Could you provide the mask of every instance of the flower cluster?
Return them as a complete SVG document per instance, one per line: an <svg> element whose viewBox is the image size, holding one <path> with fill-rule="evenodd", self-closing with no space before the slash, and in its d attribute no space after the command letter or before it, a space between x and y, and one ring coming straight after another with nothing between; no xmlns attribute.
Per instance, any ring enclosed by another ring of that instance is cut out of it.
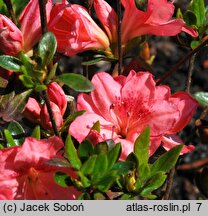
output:
<svg viewBox="0 0 208 216"><path fill-rule="evenodd" d="M6 83L10 81L8 78L12 72L20 72L18 79L23 83L23 88L34 93L34 97L25 96L26 105L21 110L23 118L41 126L37 137L32 133L31 137L24 137L22 143L16 145L8 127L4 132L4 140L10 145L0 145L0 199L77 199L81 192L89 192L90 196L94 196L94 188L97 194L106 192L108 186L113 186L112 179L120 179L115 176L126 171L130 163L120 172L116 171L134 150L136 141L146 129L150 129L149 141L147 153L147 161L161 145L167 152L183 142L177 134L190 122L198 105L197 101L191 97L190 93L180 91L172 94L170 88L166 85L157 85L152 74L144 70L138 71L128 70L127 76L121 75L113 76L106 72L95 73L90 83L86 78L80 77L77 73L73 76L63 76L68 74L55 74L58 63L53 65L54 55L56 51L66 56L72 56L90 50L97 52L112 61L117 61L125 54L130 42L134 39L144 35L173 36L186 31L191 37L197 37L198 33L181 18L173 18L175 8L172 1L164 0L147 0L147 10L139 10L134 0L121 0L123 7L123 15L119 27L118 14L105 0L93 0L93 6L100 25L95 21L86 8L78 4L72 4L65 0L54 4L52 0L46 0L46 15L45 19L50 36L42 41L40 8L38 0L30 0L22 12L18 20L20 28L4 15L0 14L0 52L4 54L0 61L0 78ZM67 98L60 82L78 90L82 89L84 81L88 82L86 86L92 85L90 94L80 93L77 98L76 112L72 114L67 112ZM69 176L70 183L67 188L60 186L54 179L54 175L58 172ZM107 140L113 140L115 145L115 157L110 153L101 150L95 148L100 144L107 145ZM11 94L0 96L0 100L3 104L8 98L8 105L15 98L14 113L18 108L17 103L18 97L14 97L14 90ZM143 176L142 172L137 175L132 170L130 165L124 182L128 185L127 189L121 186L122 190L132 192L136 186L128 186L129 170L133 172L132 177ZM178 155L188 153L195 149L193 145L184 145ZM165 173L170 167L158 173L162 179L158 187L162 185L166 177ZM101 166L107 174L103 177L95 176ZM55 165L50 161L54 159L61 163ZM101 188L100 183L111 182ZM81 147L77 150L73 140ZM6 105L0 106L0 110L6 109ZM141 183L141 192L146 183ZM121 35L117 34L120 26ZM121 56L117 53L120 47ZM118 159L119 164L113 167ZM151 166L147 166L149 174ZM117 43L120 36L121 44ZM11 62L5 64L5 59ZM99 130L94 126L99 124ZM36 46L41 39L42 43ZM119 154L120 143L122 148ZM100 164L93 169L96 163ZM62 166L61 162L68 164ZM99 166L102 162L107 164ZM151 177L148 181L152 181Z"/></svg>
<svg viewBox="0 0 208 216"><path fill-rule="evenodd" d="M85 8L77 4L70 4L65 0L53 6L52 1L48 0L46 6L48 27L50 31L54 33L58 42L58 46L57 51L69 56L71 56L77 53L92 49L95 50L102 50L109 55L113 53L116 56L117 29L118 25L117 20L117 15L113 8L104 0L94 0L94 6L97 16L103 27L103 29L100 28L91 17ZM128 41L134 38L142 35L149 34L164 36L172 36L176 35L182 31L186 32L194 37L197 37L198 33L190 27L186 26L185 22L181 18L173 19L174 7L173 3L166 0L149 0L147 10L146 12L142 11L137 8L134 0L122 0L122 3L125 8L121 26L122 28L122 47L125 47ZM31 0L25 8L20 17L19 20L21 28L19 30L15 24L4 15L0 15L0 37L3 45L0 49L5 53L11 55L17 54L20 50L29 51L39 40L41 36L41 27L39 11L38 0Z"/></svg>

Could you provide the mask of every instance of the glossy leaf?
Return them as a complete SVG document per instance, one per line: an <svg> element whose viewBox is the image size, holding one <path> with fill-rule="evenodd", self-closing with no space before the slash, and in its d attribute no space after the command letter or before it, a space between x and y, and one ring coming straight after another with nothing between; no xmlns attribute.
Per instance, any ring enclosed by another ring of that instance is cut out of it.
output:
<svg viewBox="0 0 208 216"><path fill-rule="evenodd" d="M153 191L157 189L162 186L165 181L167 176L163 173L165 172L160 172L156 174L146 181L145 185L143 187L142 191L140 193L141 196L145 196L149 194Z"/></svg>
<svg viewBox="0 0 208 216"><path fill-rule="evenodd" d="M94 130L98 132L99 134L100 132L100 122L98 120L97 123L96 121L91 129L92 130Z"/></svg>
<svg viewBox="0 0 208 216"><path fill-rule="evenodd" d="M197 20L197 27L202 27L204 23L205 17L205 9L204 0L192 0L191 5L191 9L196 16Z"/></svg>
<svg viewBox="0 0 208 216"><path fill-rule="evenodd" d="M7 147L12 147L16 146L16 144L9 130L5 129L4 132L5 137L7 142Z"/></svg>
<svg viewBox="0 0 208 216"><path fill-rule="evenodd" d="M70 135L68 134L65 144L65 155L66 157L69 161L71 165L75 170L79 170L81 167L81 162L77 154L77 151L74 145Z"/></svg>
<svg viewBox="0 0 208 216"><path fill-rule="evenodd" d="M78 150L78 154L81 160L84 161L90 156L93 154L93 147L92 143L88 140L85 140L79 145Z"/></svg>
<svg viewBox="0 0 208 216"><path fill-rule="evenodd" d="M117 176L116 171L111 171L113 172L110 172L105 175L96 183L98 190L100 190L102 192L107 192L112 185L115 181Z"/></svg>
<svg viewBox="0 0 208 216"><path fill-rule="evenodd" d="M101 58L96 58L92 60L88 61L82 62L82 65L87 66L93 65L103 60L105 58L103 57L99 57Z"/></svg>
<svg viewBox="0 0 208 216"><path fill-rule="evenodd" d="M95 162L94 168L92 174L92 181L95 182L99 179L100 179L100 177L104 175L108 168L108 162L107 155L105 154L100 154L102 155L98 155Z"/></svg>
<svg viewBox="0 0 208 216"><path fill-rule="evenodd" d="M194 94L195 99L201 104L205 106L208 106L208 92L198 92Z"/></svg>
<svg viewBox="0 0 208 216"><path fill-rule="evenodd" d="M23 144L23 143L25 139L25 132L22 126L16 121L11 121L13 122L10 122L7 128L8 131L9 129L11 136L12 134L13 140L14 138L15 145L19 146L19 145Z"/></svg>
<svg viewBox="0 0 208 216"><path fill-rule="evenodd" d="M58 167L71 167L70 163L65 159L61 158L53 158L48 160L47 160L46 164L47 164Z"/></svg>
<svg viewBox="0 0 208 216"><path fill-rule="evenodd" d="M89 80L83 76L79 74L70 73L66 73L59 76L57 76L56 81L64 83L66 85L76 91L81 92L89 92L93 90L93 86Z"/></svg>
<svg viewBox="0 0 208 216"><path fill-rule="evenodd" d="M106 154L108 151L108 146L106 142L103 142L96 144L94 148L94 154Z"/></svg>
<svg viewBox="0 0 208 216"><path fill-rule="evenodd" d="M139 166L143 166L141 165L146 164L148 163L149 153L150 134L150 129L148 126L136 140L134 146L134 152L137 157L139 162Z"/></svg>
<svg viewBox="0 0 208 216"><path fill-rule="evenodd" d="M115 163L111 170L116 171L117 174L120 175L125 175L131 172L131 170L132 172L134 168L134 164L132 162L128 162L124 161L126 162L119 162Z"/></svg>
<svg viewBox="0 0 208 216"><path fill-rule="evenodd" d="M31 136L32 137L33 137L40 140L41 136L40 125L37 125L33 130Z"/></svg>
<svg viewBox="0 0 208 216"><path fill-rule="evenodd" d="M174 167L177 161L181 151L183 147L183 145L178 145L176 146L159 157L153 164L151 168L151 175L153 175L160 171L164 172L168 172L170 169Z"/></svg>
<svg viewBox="0 0 208 216"><path fill-rule="evenodd" d="M19 118L19 116L22 112L23 111L26 104L26 101L30 94L31 94L32 90L28 90L22 93L17 95L10 101L9 102L2 118L6 121L10 122L11 121Z"/></svg>
<svg viewBox="0 0 208 216"><path fill-rule="evenodd" d="M21 70L22 62L18 59L16 57L5 55L1 55L0 58L0 67L1 67L8 70L12 70L14 72L21 72Z"/></svg>
<svg viewBox="0 0 208 216"><path fill-rule="evenodd" d="M195 25L197 25L197 18L194 12L193 12L189 10L187 10L184 15L185 16L183 16L185 21L188 26Z"/></svg>
<svg viewBox="0 0 208 216"><path fill-rule="evenodd" d="M38 48L38 55L41 59L41 64L42 68L46 66L51 62L56 51L57 46L57 42L55 37L53 33L49 32L45 33L39 43Z"/></svg>
<svg viewBox="0 0 208 216"><path fill-rule="evenodd" d="M89 187L91 185L91 181L81 172L80 171L76 173L79 175L79 176L81 180L82 186L85 188Z"/></svg>
<svg viewBox="0 0 208 216"><path fill-rule="evenodd" d="M85 162L82 166L80 171L85 175L89 175L92 174L92 173L94 169L95 164L97 157L97 155L91 155L93 156L89 157L90 158L86 161Z"/></svg>
<svg viewBox="0 0 208 216"><path fill-rule="evenodd" d="M68 174L61 172L56 172L54 176L54 179L56 183L62 187L68 187L72 185L72 183L69 176L68 175Z"/></svg>
<svg viewBox="0 0 208 216"><path fill-rule="evenodd" d="M29 88L33 88L34 84L34 83L31 78L30 76L22 74L22 75L19 76L19 78L22 82L25 87Z"/></svg>
<svg viewBox="0 0 208 216"><path fill-rule="evenodd" d="M111 169L116 162L119 158L121 153L121 144L119 143L117 144L109 151L107 155L108 161L108 169Z"/></svg>

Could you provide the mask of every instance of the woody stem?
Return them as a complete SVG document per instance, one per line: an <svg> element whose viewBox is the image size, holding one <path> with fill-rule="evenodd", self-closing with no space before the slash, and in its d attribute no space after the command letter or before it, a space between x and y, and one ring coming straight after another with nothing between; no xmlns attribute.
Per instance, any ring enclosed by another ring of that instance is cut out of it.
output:
<svg viewBox="0 0 208 216"><path fill-rule="evenodd" d="M17 23L15 15L12 4L11 0L4 0L5 5L6 4L8 10L9 16L10 14L11 19L16 26L17 24Z"/></svg>
<svg viewBox="0 0 208 216"><path fill-rule="evenodd" d="M166 73L157 81L157 85L160 85L164 80L170 76L180 68L189 58L195 54L201 49L208 43L208 37L205 41L196 48L191 51L183 58L171 69Z"/></svg>
<svg viewBox="0 0 208 216"><path fill-rule="evenodd" d="M46 33L48 31L47 24L46 10L46 6L47 0L39 0L40 15L41 23L42 34ZM53 111L52 111L49 98L46 91L44 91L42 95L43 98L46 104L52 126L54 133L57 136L59 136L59 133L57 128L56 123L54 119Z"/></svg>

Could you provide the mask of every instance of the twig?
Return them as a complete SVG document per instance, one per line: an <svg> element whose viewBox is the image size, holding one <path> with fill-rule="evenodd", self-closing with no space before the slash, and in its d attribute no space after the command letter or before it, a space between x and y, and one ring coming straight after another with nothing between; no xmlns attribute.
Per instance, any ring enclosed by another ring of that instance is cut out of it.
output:
<svg viewBox="0 0 208 216"><path fill-rule="evenodd" d="M39 0L40 15L41 23L42 34L46 33L48 31L47 26L46 8L46 0ZM53 131L54 129L54 134L57 136L59 136L59 133L54 119L53 112L51 108L50 101L46 91L43 91L43 92L42 96L46 104L49 115L52 125Z"/></svg>
<svg viewBox="0 0 208 216"><path fill-rule="evenodd" d="M51 108L50 101L49 99L46 91L43 91L43 92L42 96L46 104L46 105L49 115L52 125L53 130L55 135L58 136L59 136L59 133L54 119L53 112Z"/></svg>
<svg viewBox="0 0 208 216"><path fill-rule="evenodd" d="M173 180L175 172L175 167L171 169L168 175L166 185L166 189L162 199L164 200L168 200L170 197L172 187L173 183Z"/></svg>
<svg viewBox="0 0 208 216"><path fill-rule="evenodd" d="M192 76L194 68L194 64L196 56L196 52L195 54L192 55L194 56L191 56L189 63L188 75L186 85L185 91L189 93L190 92L190 88L192 79Z"/></svg>
<svg viewBox="0 0 208 216"><path fill-rule="evenodd" d="M117 7L118 23L118 73L119 75L122 74L122 39L121 24L121 0L117 0Z"/></svg>
<svg viewBox="0 0 208 216"><path fill-rule="evenodd" d="M194 49L190 52L182 59L171 69L165 74L157 81L157 85L160 85L166 78L170 76L176 71L180 68L180 66L184 64L190 57L196 53L208 43L208 39L205 40L205 41L196 48Z"/></svg>
<svg viewBox="0 0 208 216"><path fill-rule="evenodd" d="M11 19L16 26L17 24L16 17L14 12L11 0L4 0L5 5L6 4L9 14L11 18Z"/></svg>
<svg viewBox="0 0 208 216"><path fill-rule="evenodd" d="M46 8L46 1L48 0L39 0L40 15L41 23L42 34L46 33L48 31L47 24Z"/></svg>

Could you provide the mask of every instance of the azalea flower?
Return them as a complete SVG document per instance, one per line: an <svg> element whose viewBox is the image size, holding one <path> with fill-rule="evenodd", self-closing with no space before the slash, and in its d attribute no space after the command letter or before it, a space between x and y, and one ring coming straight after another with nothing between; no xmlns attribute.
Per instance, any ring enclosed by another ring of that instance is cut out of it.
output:
<svg viewBox="0 0 208 216"><path fill-rule="evenodd" d="M48 85L47 89L47 93L50 100L50 103L56 125L59 130L63 124L63 116L65 112L67 105L67 99L65 94L63 90L56 82L53 82ZM43 128L48 130L52 130L52 126L46 104L41 105L38 101L33 98L30 97L26 105L23 113L26 118L32 122L36 123L40 123Z"/></svg>
<svg viewBox="0 0 208 216"><path fill-rule="evenodd" d="M0 50L4 53L8 55L15 55L21 50L23 45L22 42L22 34L20 30L17 27L10 19L5 16L1 14L0 15Z"/></svg>
<svg viewBox="0 0 208 216"><path fill-rule="evenodd" d="M48 25L49 30L55 34L58 44L57 51L69 56L74 55L77 53L92 49L101 49L105 50L108 49L110 44L107 35L103 31L93 20L85 8L77 4L70 4L64 0L62 4L58 4L54 6L51 12L51 16L50 21Z"/></svg>
<svg viewBox="0 0 208 216"><path fill-rule="evenodd" d="M122 21L122 43L126 45L127 41L141 35L150 34L162 36L174 36L183 31L187 32L189 34L194 37L198 36L197 32L190 27L186 26L184 21L180 18L172 19L174 13L175 7L171 1L165 0L148 0L147 10L146 12L142 11L137 8L134 0L121 0L123 5L125 9Z"/></svg>
<svg viewBox="0 0 208 216"><path fill-rule="evenodd" d="M75 199L78 194L74 187L65 188L58 185L54 180L54 174L59 171L67 173L70 175L74 174L67 168L54 167L54 166L47 164L47 161L55 157L62 157L58 153L60 149L64 146L62 140L55 136L48 139L39 140L30 137L26 138L22 146L17 146L0 150L0 199L10 199L21 200L25 199L29 200L34 199L42 200L61 199Z"/></svg>
<svg viewBox="0 0 208 216"><path fill-rule="evenodd" d="M23 37L24 49L25 52L28 52L40 39L42 35L41 28L41 23L39 5L39 1L37 0L30 0L22 12L19 18L20 25L20 29L22 33ZM52 2L51 0L47 0L46 7L46 18L48 23L50 16L50 12L52 8Z"/></svg>
<svg viewBox="0 0 208 216"><path fill-rule="evenodd" d="M77 110L86 110L86 113L76 118L74 122L70 125L69 133L80 142L90 135L90 131L95 122L99 121L101 129L100 132L100 136L96 135L97 139L112 139L116 142L121 142L122 146L122 153L121 158L124 159L129 153L133 151L134 142L147 126L149 126L151 132L150 155L151 156L161 144L167 149L169 149L180 143L176 139L176 133L184 128L188 123L192 117L198 103L188 94L184 92L179 92L172 95L170 93L170 89L167 85L157 86L151 73L145 72L136 72L132 70L127 77L121 76L113 77L104 72L97 73L92 80L95 89L89 95L84 93L78 96L77 106ZM184 146L182 153L185 153L193 150L194 146Z"/></svg>

